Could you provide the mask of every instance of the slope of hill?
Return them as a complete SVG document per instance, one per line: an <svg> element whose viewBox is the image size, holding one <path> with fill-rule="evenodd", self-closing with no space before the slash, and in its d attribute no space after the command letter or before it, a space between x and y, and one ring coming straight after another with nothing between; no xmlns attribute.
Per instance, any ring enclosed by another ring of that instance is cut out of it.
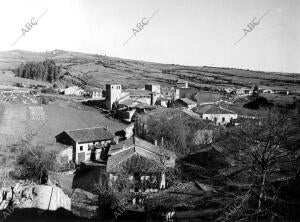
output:
<svg viewBox="0 0 300 222"><path fill-rule="evenodd" d="M14 69L23 62L34 61L41 61L45 59L53 59L57 64L62 64L65 69L80 78L84 78L88 84L103 86L107 83L117 82L125 86L138 87L146 83L155 82L164 85L174 84L177 79L183 79L189 81L191 86L198 87L202 87L206 86L211 88L237 86L235 87L250 86L256 84L262 87L274 89L286 89L299 91L300 81L300 74L294 73L264 72L230 68L214 67L205 67L188 66L169 64L163 64L150 62L138 61L85 53L56 50L48 52L32 52L17 50L0 52L0 69L5 70Z"/></svg>

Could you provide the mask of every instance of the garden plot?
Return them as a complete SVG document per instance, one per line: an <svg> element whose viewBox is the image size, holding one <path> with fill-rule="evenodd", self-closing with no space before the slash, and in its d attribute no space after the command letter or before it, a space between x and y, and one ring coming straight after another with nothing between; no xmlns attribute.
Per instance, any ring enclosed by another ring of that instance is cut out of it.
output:
<svg viewBox="0 0 300 222"><path fill-rule="evenodd" d="M27 110L25 106L10 105L6 105L1 108L4 108L1 113L0 118L0 144L4 146L9 145L16 142L17 141L21 140L26 132L26 116Z"/></svg>
<svg viewBox="0 0 300 222"><path fill-rule="evenodd" d="M45 120L46 118L45 113L43 107L39 106L29 106L28 108L29 112L29 116L30 120Z"/></svg>
<svg viewBox="0 0 300 222"><path fill-rule="evenodd" d="M38 99L33 95L32 95L28 92L22 92L11 90L0 91L0 103L11 104L36 104L38 103Z"/></svg>

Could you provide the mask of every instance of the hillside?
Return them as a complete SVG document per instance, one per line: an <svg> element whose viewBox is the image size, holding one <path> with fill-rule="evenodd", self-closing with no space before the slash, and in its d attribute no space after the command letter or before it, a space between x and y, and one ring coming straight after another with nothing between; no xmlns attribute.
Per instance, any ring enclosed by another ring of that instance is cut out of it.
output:
<svg viewBox="0 0 300 222"><path fill-rule="evenodd" d="M36 61L42 61L46 59L52 59L58 64L62 64L65 70L70 71L72 75L83 79L89 84L103 86L107 83L112 82L118 82L125 86L134 87L138 87L146 83L153 82L159 83L163 85L173 84L178 79L184 79L190 82L190 85L196 87L222 87L237 86L235 87L250 86L256 84L262 87L274 89L286 89L299 91L300 81L300 74L294 73L264 72L230 68L214 67L205 67L188 66L169 64L164 64L124 59L99 55L65 51L61 50L56 50L49 52L33 52L17 50L0 52L0 70L10 70L14 69L23 62Z"/></svg>

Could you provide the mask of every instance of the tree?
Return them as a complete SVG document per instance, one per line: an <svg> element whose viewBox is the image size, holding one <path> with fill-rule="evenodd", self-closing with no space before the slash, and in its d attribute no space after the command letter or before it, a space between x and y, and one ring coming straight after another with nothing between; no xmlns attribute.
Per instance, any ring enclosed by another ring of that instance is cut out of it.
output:
<svg viewBox="0 0 300 222"><path fill-rule="evenodd" d="M117 205L118 201L118 199L116 195L112 189L108 186L107 185L103 185L97 184L95 188L95 192L98 196L98 200L100 217L103 219L112 219L113 217L113 210L115 205Z"/></svg>
<svg viewBox="0 0 300 222"><path fill-rule="evenodd" d="M42 62L30 62L25 64L24 66L23 62L15 71L17 75L23 78L26 78L38 80L47 81L51 82L57 80L62 69L62 66L56 66L55 62L52 60L46 60Z"/></svg>
<svg viewBox="0 0 300 222"><path fill-rule="evenodd" d="M292 205L287 197L282 195L286 188L285 183L299 179L300 164L299 145L300 120L299 114L273 109L268 112L266 116L260 118L255 121L247 121L240 126L238 130L231 131L230 142L226 148L228 157L234 160L235 166L231 170L232 172L230 180L232 184L243 184L244 189L227 196L227 204L224 208L224 216L222 220L227 221L249 221L289 215L292 212L287 210ZM285 211L280 210L281 206L285 206Z"/></svg>
<svg viewBox="0 0 300 222"><path fill-rule="evenodd" d="M256 85L254 85L252 92L252 97L257 98L259 95L259 87Z"/></svg>
<svg viewBox="0 0 300 222"><path fill-rule="evenodd" d="M147 137L151 140L159 140L159 141L163 138L165 145L169 149L174 150L177 154L186 155L187 151L187 145L186 140L188 132L188 128L187 127L183 122L181 118L181 114L177 115L177 114L172 116L162 115L158 117L150 117L147 121L147 129L149 129L147 133Z"/></svg>
<svg viewBox="0 0 300 222"><path fill-rule="evenodd" d="M57 160L58 150L51 150L47 151L45 147L41 145L36 145L38 146L32 144L32 138L37 135L40 130L48 124L48 121L45 121L39 128L35 129L27 129L28 133L25 138L20 141L20 143L10 146L11 150L19 151L16 155L17 169L14 173L14 176L18 178L29 178L36 179L42 181L42 177L47 177L49 171L54 171L60 166Z"/></svg>
<svg viewBox="0 0 300 222"><path fill-rule="evenodd" d="M21 175L18 175L22 178L33 178L42 181L43 177L48 176L49 171L57 169L58 165L57 158L57 152L52 150L53 151L46 151L45 147L41 146L35 146L28 149L22 149L20 153L17 157L17 162L18 164L21 168Z"/></svg>
<svg viewBox="0 0 300 222"><path fill-rule="evenodd" d="M201 120L191 117L182 111L178 109L173 109L169 108L168 110L157 115L149 116L147 119L143 120L141 118L137 118L136 126L137 134L138 135L152 141L156 140L159 141L163 140L166 149L174 151L180 156L184 156L190 153L195 147L195 133L201 130L205 130L212 129L212 136L214 141L217 137L221 136L222 132L218 132L215 127L211 129L212 125L205 120Z"/></svg>

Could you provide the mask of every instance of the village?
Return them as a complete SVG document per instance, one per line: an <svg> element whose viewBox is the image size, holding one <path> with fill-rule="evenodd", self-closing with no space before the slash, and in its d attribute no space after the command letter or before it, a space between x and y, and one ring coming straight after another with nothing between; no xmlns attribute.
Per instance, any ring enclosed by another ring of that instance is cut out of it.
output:
<svg viewBox="0 0 300 222"><path fill-rule="evenodd" d="M254 125L262 119L258 111L249 109L241 105L258 100L260 94L277 94L289 96L291 92L282 90L277 91L256 86L243 87L239 88L227 87L212 91L199 90L189 86L189 81L179 79L173 84L161 86L157 83L146 83L144 87L134 88L125 87L116 81L105 84L105 89L98 87L82 84L79 78L68 82L58 81L46 86L31 84L25 81L16 84L11 88L4 88L1 92L1 102L10 110L15 106L24 111L29 118L25 130L30 126L36 128L27 138L31 145L43 143L46 149L59 148L54 157L59 166L42 172L40 176L42 183L58 187L70 195L72 204L84 211L91 206L81 206L84 201L95 199L95 194L102 195L103 189L114 193L117 199L123 203L109 208L105 205L100 214L92 210L80 215L88 219L98 217L107 219L112 216L116 219L127 218L150 217L165 221L187 218L206 218L219 212L214 208L204 209L198 205L199 198L189 198L189 193L165 197L168 193L192 190L193 194L214 196L215 188L205 179L192 176L188 179L182 180L177 175L179 169L189 174L205 166L224 165L217 171L224 177L231 176L234 172L226 171L226 166L235 167L235 162L230 158L219 160L226 152L229 132L238 129L242 123L251 121ZM82 122L89 121L87 127L81 127L76 123L73 128L65 121L77 121L67 116L71 108L59 110L67 105L82 111L71 115L85 118L76 120ZM4 190L1 194L1 210L14 198L8 199L3 195L15 195ZM6 137L10 134L4 134L8 146L16 146L16 136ZM70 203L67 196L63 196L65 204L56 206L70 210ZM50 118L49 107L61 113ZM204 178L219 167L215 169L206 168ZM14 132L14 124L22 128L18 123L8 122ZM72 76L72 72L67 72L62 76ZM161 197L166 199L159 204ZM47 140L35 140L42 137ZM93 120L88 118L93 114ZM2 132L8 132L3 127Z"/></svg>
<svg viewBox="0 0 300 222"><path fill-rule="evenodd" d="M1 5L0 78L0 222L96 222L295 222L300 220L300 42L299 15L300 1L290 0L246 0L242 1L218 0L111 1L61 0L3 0Z"/></svg>

